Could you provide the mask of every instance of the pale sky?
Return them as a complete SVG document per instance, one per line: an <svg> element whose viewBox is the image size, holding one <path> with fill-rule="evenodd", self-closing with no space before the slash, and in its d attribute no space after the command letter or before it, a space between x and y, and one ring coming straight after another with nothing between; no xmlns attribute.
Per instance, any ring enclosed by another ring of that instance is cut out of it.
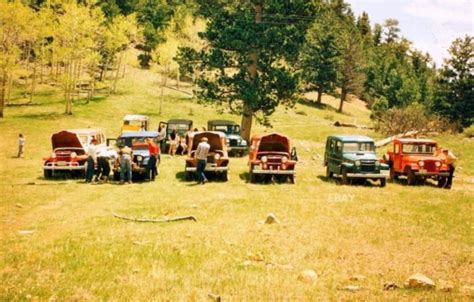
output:
<svg viewBox="0 0 474 302"><path fill-rule="evenodd" d="M400 21L401 36L402 36L413 42L413 46L417 49L430 53L439 67L448 54L447 50L454 39L468 35L474 36L474 0L390 0L386 1L378 0L347 0L357 17L364 11L368 12L372 27L376 23L382 24L387 18L394 18Z"/></svg>

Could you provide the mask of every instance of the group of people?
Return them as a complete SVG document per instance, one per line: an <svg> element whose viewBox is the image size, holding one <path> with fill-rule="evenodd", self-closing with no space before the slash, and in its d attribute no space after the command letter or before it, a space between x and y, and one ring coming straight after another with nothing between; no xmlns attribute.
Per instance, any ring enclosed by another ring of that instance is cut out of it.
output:
<svg viewBox="0 0 474 302"><path fill-rule="evenodd" d="M435 152L435 156L441 158L448 166L449 170L449 174L446 184L445 182L444 188L451 188L455 170L455 163L457 159L457 158L452 152L447 149L439 147Z"/></svg>
<svg viewBox="0 0 474 302"><path fill-rule="evenodd" d="M109 178L111 169L110 166L110 161L113 160L120 166L120 184L128 183L132 184L133 159L133 150L129 147L125 145L118 147L120 148L118 152L108 149L97 150L97 140L93 138L87 150L87 163L85 177L86 183L99 182L107 182ZM153 181L158 173L156 162L159 160L160 149L158 145L154 143L152 138L146 139L150 156L146 168L146 175L150 177ZM97 166L97 170L95 170L95 166Z"/></svg>
<svg viewBox="0 0 474 302"><path fill-rule="evenodd" d="M169 144L168 154L171 156L175 156L178 151L179 151L181 155L185 155L187 151L188 147L188 140L191 134L200 131L196 128L190 129L183 135L180 135L176 128L172 128L171 132L166 137L166 126L161 124L158 130L159 134L159 140L162 146L162 150L165 150L166 140ZM205 131L205 128L202 129Z"/></svg>

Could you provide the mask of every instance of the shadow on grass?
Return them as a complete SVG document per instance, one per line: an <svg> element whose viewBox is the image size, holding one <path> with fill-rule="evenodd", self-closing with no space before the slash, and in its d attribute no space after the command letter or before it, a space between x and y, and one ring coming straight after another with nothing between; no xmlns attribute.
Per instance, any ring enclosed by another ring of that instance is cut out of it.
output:
<svg viewBox="0 0 474 302"><path fill-rule="evenodd" d="M82 99L74 101L74 105L78 106L78 107L90 104L99 103L103 102L103 101L108 98L105 96L97 96L95 97Z"/></svg>
<svg viewBox="0 0 474 302"><path fill-rule="evenodd" d="M248 172L244 172L239 175L239 178L247 183L255 185L259 185L278 184L290 184L289 178L287 176L281 175L255 175L255 181L253 182L250 181L250 173Z"/></svg>
<svg viewBox="0 0 474 302"><path fill-rule="evenodd" d="M347 184L347 186L351 186L376 187L380 187L380 181L376 181L363 179L351 179L353 180L349 180L349 184ZM325 176L319 175L316 177L326 183L333 183L337 185L344 186L342 182L342 178L338 177L329 178Z"/></svg>
<svg viewBox="0 0 474 302"><path fill-rule="evenodd" d="M41 120L53 120L66 116L64 113L54 113L48 112L50 113L40 113L22 114L17 116L20 118L30 119Z"/></svg>
<svg viewBox="0 0 474 302"><path fill-rule="evenodd" d="M338 112L337 109L327 104L322 103L318 103L318 102L306 99L300 99L298 100L298 104L299 104L313 108L319 109L321 110L325 110L340 114L347 116L353 116L349 113L344 111L342 112ZM346 100L345 104L347 102Z"/></svg>

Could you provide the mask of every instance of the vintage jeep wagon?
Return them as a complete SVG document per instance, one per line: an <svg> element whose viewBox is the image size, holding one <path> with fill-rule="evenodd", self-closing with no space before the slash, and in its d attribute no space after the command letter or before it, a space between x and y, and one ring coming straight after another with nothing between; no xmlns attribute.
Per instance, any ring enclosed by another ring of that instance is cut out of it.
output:
<svg viewBox="0 0 474 302"><path fill-rule="evenodd" d="M334 174L341 175L343 184L347 184L353 179L370 180L380 180L380 186L383 187L386 185L386 181L388 169L388 165L381 163L377 158L375 151L375 145L373 140L369 137L363 136L337 135L339 136L330 136L327 138L324 158L324 164L326 167L326 177L331 178Z"/></svg>
<svg viewBox="0 0 474 302"><path fill-rule="evenodd" d="M129 146L132 150L132 179L152 179L151 170L148 176L146 168L150 159L150 155L146 139L151 138L157 144L159 133L155 131L137 131L135 132L126 132L121 134L117 139L117 146ZM114 175L114 179L119 181L120 177L120 166L117 159L114 165L113 169ZM159 171L158 168L160 161L159 155L156 164L157 171Z"/></svg>
<svg viewBox="0 0 474 302"><path fill-rule="evenodd" d="M123 124L121 130L122 134L123 132L132 131L139 131L143 128L144 132L148 130L149 122L149 117L144 115L125 115L124 119L123 120Z"/></svg>
<svg viewBox="0 0 474 302"><path fill-rule="evenodd" d="M441 155L435 155L439 146L435 141L427 139L395 139L393 143L393 150L388 152L387 157L390 168L390 175L393 180L397 180L399 176L406 176L408 185L414 185L425 181L426 179L431 178L437 180L439 187L443 187L445 184L449 175L449 169Z"/></svg>
<svg viewBox="0 0 474 302"><path fill-rule="evenodd" d="M185 161L185 176L186 180L191 180L196 172L197 160L195 157L195 153L198 145L203 137L206 137L210 146L205 173L208 174L214 174L220 177L223 181L228 181L229 160L226 148L225 139L225 135L221 132L204 131L202 132L196 132L191 134L189 138L187 157Z"/></svg>
<svg viewBox="0 0 474 302"><path fill-rule="evenodd" d="M291 183L295 183L295 167L297 160L296 149L291 147L290 140L287 136L276 133L269 134L264 134L254 135L251 140L249 155L249 173L251 182L255 182L260 178L270 178L275 177L279 179L289 179Z"/></svg>
<svg viewBox="0 0 474 302"><path fill-rule="evenodd" d="M86 152L92 139L96 139L98 152L102 149L106 149L106 139L101 130L95 129L73 129L69 130L61 131L52 135L51 139L53 151L50 156L43 158L44 162L43 169L45 178L49 178L58 172L66 172L81 175L85 172L87 157Z"/></svg>
<svg viewBox="0 0 474 302"><path fill-rule="evenodd" d="M227 148L229 155L239 154L241 157L246 152L248 148L247 143L241 136L240 126L233 121L223 120L209 120L208 123L208 131L218 131L223 132L226 136Z"/></svg>
<svg viewBox="0 0 474 302"><path fill-rule="evenodd" d="M162 125L166 125L166 139L165 137L166 143L165 150L160 150L163 152L168 152L169 146L168 136L172 133L173 129L176 129L177 134L181 137L185 137L188 131L192 130L193 122L192 120L186 119L171 119L166 122L160 122L160 126Z"/></svg>

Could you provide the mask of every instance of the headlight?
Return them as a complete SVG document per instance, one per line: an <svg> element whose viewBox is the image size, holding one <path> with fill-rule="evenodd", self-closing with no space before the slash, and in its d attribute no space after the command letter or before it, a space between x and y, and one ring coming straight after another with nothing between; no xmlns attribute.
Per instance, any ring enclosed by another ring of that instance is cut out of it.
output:
<svg viewBox="0 0 474 302"><path fill-rule="evenodd" d="M76 158L77 157L77 153L75 152L73 152L70 154L71 158Z"/></svg>
<svg viewBox="0 0 474 302"><path fill-rule="evenodd" d="M215 154L215 157L214 155L215 160L219 160L221 156L220 154Z"/></svg>
<svg viewBox="0 0 474 302"><path fill-rule="evenodd" d="M356 162L355 160L355 165L358 166L362 165L361 164L361 163L358 159Z"/></svg>
<svg viewBox="0 0 474 302"><path fill-rule="evenodd" d="M137 161L141 162L143 159L143 157L139 155L136 157Z"/></svg>
<svg viewBox="0 0 474 302"><path fill-rule="evenodd" d="M437 161L435 163L436 167L440 167L441 166L441 162Z"/></svg>
<svg viewBox="0 0 474 302"><path fill-rule="evenodd" d="M265 163L268 161L267 157L265 156L264 155L261 159L262 162Z"/></svg>
<svg viewBox="0 0 474 302"><path fill-rule="evenodd" d="M51 158L54 158L52 159L56 158L56 154L54 152L51 154Z"/></svg>
<svg viewBox="0 0 474 302"><path fill-rule="evenodd" d="M419 161L418 163L420 167L423 167L424 165L424 161Z"/></svg>
<svg viewBox="0 0 474 302"><path fill-rule="evenodd" d="M282 157L282 161L281 159L282 163L286 163L288 160L289 159L288 158L286 156Z"/></svg>
<svg viewBox="0 0 474 302"><path fill-rule="evenodd" d="M375 166L380 166L380 161L376 160L378 161L375 161Z"/></svg>

